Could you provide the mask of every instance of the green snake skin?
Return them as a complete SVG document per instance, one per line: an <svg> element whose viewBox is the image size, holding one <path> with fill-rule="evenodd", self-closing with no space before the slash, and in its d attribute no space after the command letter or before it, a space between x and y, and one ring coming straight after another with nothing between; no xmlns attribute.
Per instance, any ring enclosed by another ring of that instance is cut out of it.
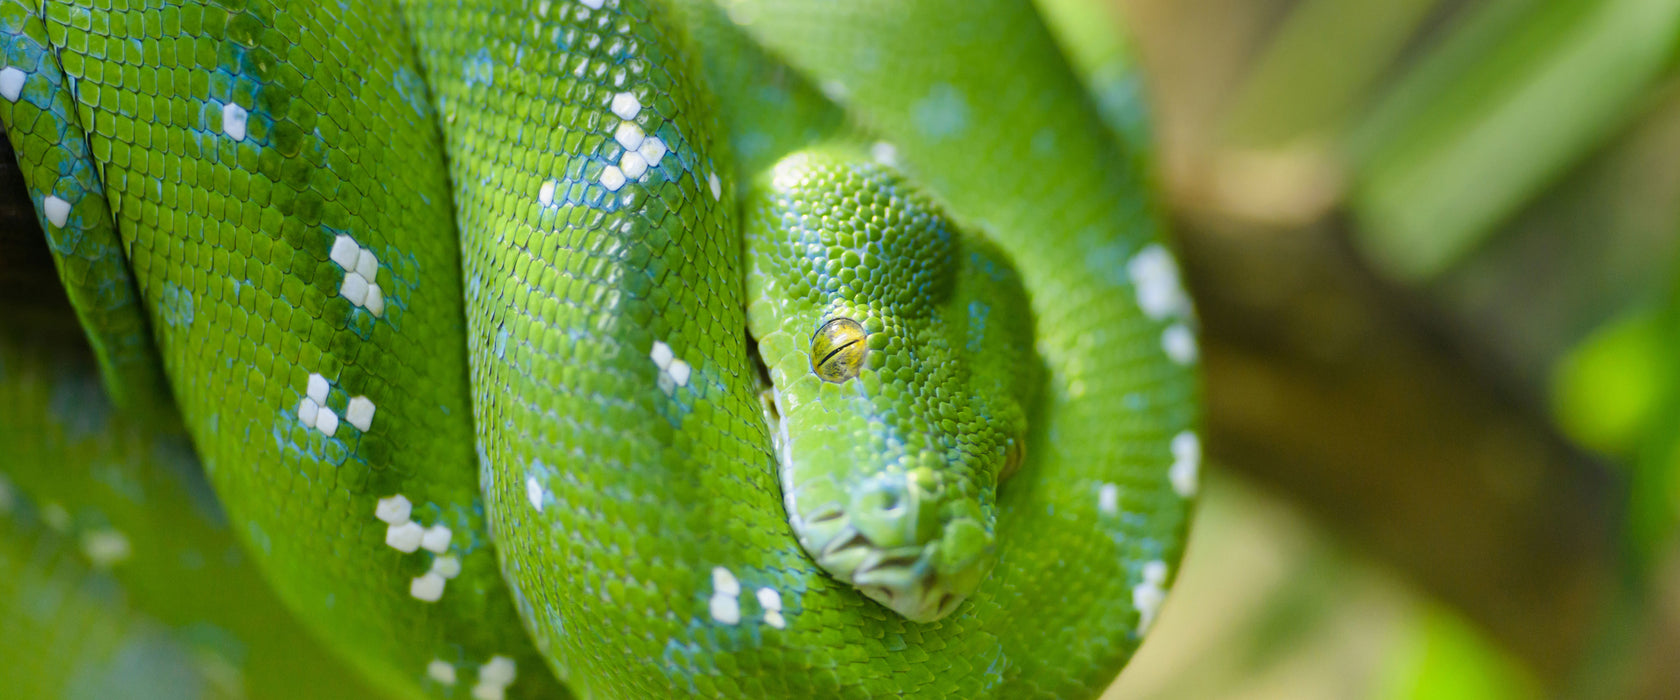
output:
<svg viewBox="0 0 1680 700"><path fill-rule="evenodd" d="M556 697L1092 697L1113 680L1155 618L1179 559L1198 467L1194 323L1151 191L1135 113L1105 101L1118 141L1029 0L417 0L337 2L294 0L0 0L0 114L90 353L49 352L23 328L0 336L0 435L26 458L0 466L0 563L29 574L0 584L0 653L27 647L59 621L90 632L44 645L57 662L0 671L0 694L80 698L151 670L209 697L551 698ZM57 587L77 596L50 606L17 604ZM217 586L253 592L232 606Z"/></svg>

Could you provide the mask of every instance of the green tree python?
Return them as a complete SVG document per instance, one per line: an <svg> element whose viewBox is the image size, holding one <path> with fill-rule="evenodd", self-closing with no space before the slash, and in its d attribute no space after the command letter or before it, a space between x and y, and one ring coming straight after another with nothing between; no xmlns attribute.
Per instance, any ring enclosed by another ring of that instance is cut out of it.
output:
<svg viewBox="0 0 1680 700"><path fill-rule="evenodd" d="M31 349L27 332L9 332L0 359L0 426L20 457L0 486L13 540L6 562L117 579L165 625L193 617L176 598L207 582L251 587L250 605L221 613L220 634L287 640L245 643L243 693L283 698L368 687L391 697L1092 697L1114 678L1144 636L1175 573L1198 469L1194 325L1134 132L1117 140L1028 0L670 0L214 0L0 0L0 113L90 358ZM265 658L314 670L261 675ZM47 574L13 587L52 590ZM199 559L225 550L221 574Z"/></svg>

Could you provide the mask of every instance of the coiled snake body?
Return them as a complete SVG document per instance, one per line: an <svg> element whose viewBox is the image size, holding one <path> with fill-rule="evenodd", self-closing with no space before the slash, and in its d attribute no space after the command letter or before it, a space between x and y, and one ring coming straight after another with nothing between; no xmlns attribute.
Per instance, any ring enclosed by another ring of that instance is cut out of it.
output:
<svg viewBox="0 0 1680 700"><path fill-rule="evenodd" d="M1179 555L1196 466L1192 320L1144 178L1108 131L1026 1L632 0L169 1L0 2L0 110L65 285L121 419L167 433L178 415L231 528L274 591L312 634L384 693L422 697L655 697L1080 697L1100 692L1143 638ZM6 390L23 402L32 356L9 347ZM140 571L148 562L125 548L119 566Z"/></svg>

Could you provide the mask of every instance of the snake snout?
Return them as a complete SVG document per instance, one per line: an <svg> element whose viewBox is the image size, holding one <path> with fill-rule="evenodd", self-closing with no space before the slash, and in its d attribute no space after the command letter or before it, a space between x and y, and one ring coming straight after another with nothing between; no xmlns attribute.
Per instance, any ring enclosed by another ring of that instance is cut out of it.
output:
<svg viewBox="0 0 1680 700"><path fill-rule="evenodd" d="M948 615L975 590L991 567L993 535L983 526L979 504L955 496L930 469L916 469L906 473L886 473L867 478L850 489L845 507L829 509L814 525L831 525L826 541L816 540L811 550L820 565L837 578L854 584L861 592L911 620L925 623Z"/></svg>
<svg viewBox="0 0 1680 700"><path fill-rule="evenodd" d="M918 487L902 474L888 474L868 480L853 491L849 512L853 527L876 548L889 549L921 545L931 540L938 534L937 501L927 489Z"/></svg>

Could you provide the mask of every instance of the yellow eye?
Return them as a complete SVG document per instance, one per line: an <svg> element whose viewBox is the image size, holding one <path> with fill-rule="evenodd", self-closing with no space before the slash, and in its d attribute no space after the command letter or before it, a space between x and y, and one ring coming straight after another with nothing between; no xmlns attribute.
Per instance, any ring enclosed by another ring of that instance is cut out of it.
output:
<svg viewBox="0 0 1680 700"><path fill-rule="evenodd" d="M849 318L836 318L824 324L812 338L811 353L813 370L823 380L835 383L842 383L859 375L868 351L867 334L859 323Z"/></svg>

